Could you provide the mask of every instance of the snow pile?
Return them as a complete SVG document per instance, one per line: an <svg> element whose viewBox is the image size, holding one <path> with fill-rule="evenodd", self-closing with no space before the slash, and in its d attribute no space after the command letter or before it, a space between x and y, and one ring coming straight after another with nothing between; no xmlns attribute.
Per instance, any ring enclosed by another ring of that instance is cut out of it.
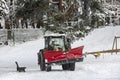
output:
<svg viewBox="0 0 120 80"><path fill-rule="evenodd" d="M120 26L112 27L109 26L104 28L98 29L97 29L93 31L86 37L85 38L84 40L79 40L73 43L72 46L72 47L76 47L82 45L84 45L85 46L84 51L85 52L95 51L99 51L103 50L112 49L112 47L115 35L116 36L120 36ZM118 48L120 48L120 41L118 38L118 45L119 43Z"/></svg>

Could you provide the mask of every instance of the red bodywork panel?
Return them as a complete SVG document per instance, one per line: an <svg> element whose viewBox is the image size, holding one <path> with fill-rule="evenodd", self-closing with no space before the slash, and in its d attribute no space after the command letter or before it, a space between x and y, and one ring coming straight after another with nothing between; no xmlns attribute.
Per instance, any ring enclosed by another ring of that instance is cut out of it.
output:
<svg viewBox="0 0 120 80"><path fill-rule="evenodd" d="M45 59L49 62L55 62L56 61L68 59L80 58L84 55L82 54L83 48L85 46L81 46L76 48L71 49L67 52L66 53L62 51L50 50L48 50L44 51L44 55Z"/></svg>

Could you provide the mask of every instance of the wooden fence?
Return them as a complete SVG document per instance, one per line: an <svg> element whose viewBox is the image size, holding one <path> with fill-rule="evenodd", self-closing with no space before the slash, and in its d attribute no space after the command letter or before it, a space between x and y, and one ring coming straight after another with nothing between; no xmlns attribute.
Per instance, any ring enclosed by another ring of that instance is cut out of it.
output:
<svg viewBox="0 0 120 80"><path fill-rule="evenodd" d="M14 29L10 30L4 29L0 29L0 45L4 45L7 41L19 42L23 42L31 40L36 39L42 36L43 34L42 30L40 29Z"/></svg>

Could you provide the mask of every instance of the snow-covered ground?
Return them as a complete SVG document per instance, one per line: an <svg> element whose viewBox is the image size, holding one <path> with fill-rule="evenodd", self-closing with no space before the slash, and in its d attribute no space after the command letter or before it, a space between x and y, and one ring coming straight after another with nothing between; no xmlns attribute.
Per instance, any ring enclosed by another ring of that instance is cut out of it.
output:
<svg viewBox="0 0 120 80"><path fill-rule="evenodd" d="M97 29L93 31L86 37L85 38L84 40L79 40L75 42L72 46L75 47L79 45L85 45L84 52L91 51L97 51L101 50L112 49L113 41L115 36L119 36L120 38L120 26L112 27L109 26L104 28L98 29ZM120 48L120 39L118 39L118 48Z"/></svg>
<svg viewBox="0 0 120 80"><path fill-rule="evenodd" d="M112 54L103 54L97 59L95 59L95 57L91 55L88 55L85 59L84 57L84 62L78 63L76 65L76 70L74 71L63 71L61 67L62 66L53 66L53 71L49 72L45 72L40 71L39 67L37 64L37 52L44 47L44 39L42 38L39 39L34 41L30 41L22 44L17 44L14 46L9 46L1 47L0 50L0 80L120 80L120 56L119 52L116 56L116 54L110 55ZM101 50L111 49L112 47L112 43L115 35L116 36L120 36L120 26L116 26L118 27L109 27L98 29L97 29L92 32L83 40L79 40L73 43L72 46L72 47L76 47L81 45L85 45L84 52L96 51ZM15 61L19 61L17 62L21 65L19 66L26 66L27 68L25 73L22 73L16 72L16 68ZM118 48L120 48L120 42L118 39Z"/></svg>

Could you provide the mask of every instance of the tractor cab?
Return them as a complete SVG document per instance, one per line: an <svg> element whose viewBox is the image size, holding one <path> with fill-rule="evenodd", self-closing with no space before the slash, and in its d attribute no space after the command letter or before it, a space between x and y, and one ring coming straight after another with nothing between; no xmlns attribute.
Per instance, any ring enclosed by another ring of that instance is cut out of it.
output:
<svg viewBox="0 0 120 80"><path fill-rule="evenodd" d="M45 40L45 50L53 50L60 51L58 50L67 51L71 48L70 42L70 39L66 38L67 37L63 34L52 34L50 35L44 36Z"/></svg>

